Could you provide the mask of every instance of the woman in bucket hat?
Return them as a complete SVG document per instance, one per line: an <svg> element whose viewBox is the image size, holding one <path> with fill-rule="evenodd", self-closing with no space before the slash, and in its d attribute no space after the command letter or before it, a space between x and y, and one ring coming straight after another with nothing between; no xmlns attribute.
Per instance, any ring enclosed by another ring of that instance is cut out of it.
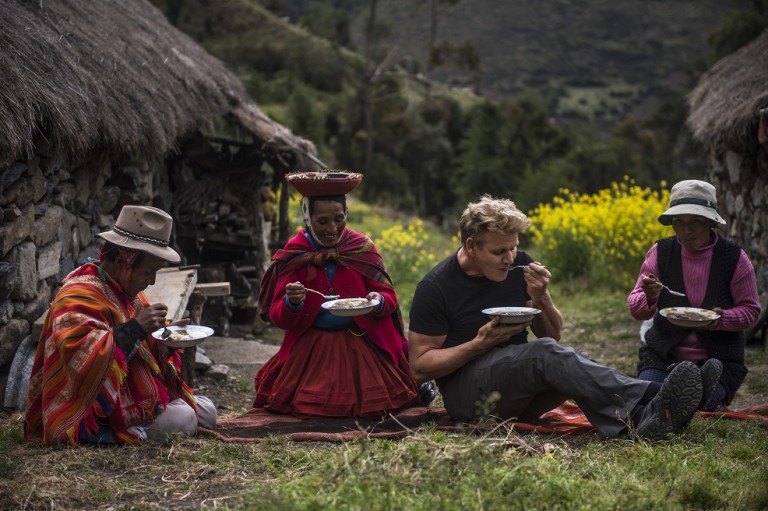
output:
<svg viewBox="0 0 768 511"><path fill-rule="evenodd" d="M126 205L122 209L112 230L98 234L106 243L102 246L99 263L85 263L71 272L56 295L48 312L36 352L30 381L25 426L26 440L46 445L90 443L102 444L137 443L149 439L165 440L167 433L195 434L198 424L209 428L215 426L216 408L205 396L195 396L180 376L181 356L158 342L149 333L164 326L168 307L160 303L150 304L143 291L155 281L156 272L168 263L180 263L180 256L169 245L173 221L166 212L153 207Z"/></svg>
<svg viewBox="0 0 768 511"><path fill-rule="evenodd" d="M379 419L387 414L419 403L417 387L411 375L407 357L408 349L394 287L383 261L370 238L347 227L346 195L361 182L362 174L342 172L307 172L287 175L287 181L303 195L302 204L304 227L277 252L261 281L260 306L262 317L286 332L279 351L255 375L256 395L252 406L301 418L318 417L359 417ZM366 298L377 303L367 314L351 317L339 317L322 307L327 299L308 288L326 295L338 295L342 298Z"/></svg>
<svg viewBox="0 0 768 511"><path fill-rule="evenodd" d="M701 366L705 389L711 383L715 390L700 403L699 409L711 411L725 408L732 400L748 371L744 365L745 345L745 330L757 323L760 313L755 271L745 251L735 243L723 237L716 231L727 223L718 213L715 186L701 180L685 180L677 183L671 188L670 207L657 218L662 225L671 225L676 235L656 241L648 252L635 285L627 300L630 312L636 320L653 319L651 328L645 333L645 342L639 349L638 378L654 381L663 381L671 367L682 361L689 361ZM702 326L686 327L673 324L658 311L671 307L694 307L714 311L720 318Z"/></svg>

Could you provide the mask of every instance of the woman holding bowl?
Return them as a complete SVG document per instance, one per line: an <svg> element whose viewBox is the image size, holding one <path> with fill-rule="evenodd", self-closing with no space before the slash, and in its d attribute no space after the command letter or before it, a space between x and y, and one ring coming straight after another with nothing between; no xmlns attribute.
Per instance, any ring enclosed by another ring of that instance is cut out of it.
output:
<svg viewBox="0 0 768 511"><path fill-rule="evenodd" d="M383 261L370 238L347 227L346 195L362 181L362 174L341 172L308 172L287 175L287 181L302 194L303 228L276 253L261 282L260 307L262 316L286 332L280 349L256 374L254 407L293 415L299 418L320 417L359 417L377 419L420 402L416 383L411 375L407 357L408 349L396 293ZM336 316L322 306L327 299L317 293L307 292L308 288L326 295L338 295L342 298L367 298L374 305L368 313L356 316Z"/></svg>
<svg viewBox="0 0 768 511"><path fill-rule="evenodd" d="M716 382L713 393L698 408L708 411L723 409L731 402L747 373L745 365L745 330L756 324L760 313L755 271L745 251L737 244L720 236L715 229L727 223L718 213L715 187L709 183L697 180L684 180L672 186L669 208L657 220L664 225L671 225L676 235L656 241L648 252L635 285L626 302L634 319L643 320L653 318L652 327L644 334L645 342L639 349L638 378L653 381L663 381L673 365L684 360L700 365L705 388ZM720 318L694 327L680 327L658 312L671 307L695 307L713 311Z"/></svg>

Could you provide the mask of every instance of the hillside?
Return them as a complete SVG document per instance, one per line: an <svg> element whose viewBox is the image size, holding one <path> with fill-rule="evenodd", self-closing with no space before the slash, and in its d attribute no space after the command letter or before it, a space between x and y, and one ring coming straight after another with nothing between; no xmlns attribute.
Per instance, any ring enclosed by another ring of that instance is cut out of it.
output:
<svg viewBox="0 0 768 511"><path fill-rule="evenodd" d="M698 71L689 71L708 54L707 38L726 14L722 2L679 0L639 2L596 0L507 1L461 0L452 7L441 1L437 40L461 44L465 37L476 47L482 69L477 95L467 89L468 73L442 65L424 79L427 67L415 61L426 53L430 1L379 0L375 34L387 34L375 41L371 63L366 63L363 32L370 2L361 0L327 0L323 2L264 0L153 0L175 25L228 65L244 83L247 90L269 116L316 144L320 159L331 168L365 169L367 177L360 194L369 202L382 203L440 221L454 216L457 205L490 191L515 198L524 209L550 200L559 188L591 193L628 175L643 185L699 175L703 166L700 150L691 143L685 127L685 95ZM291 6L291 11L275 10L278 4Z"/></svg>
<svg viewBox="0 0 768 511"><path fill-rule="evenodd" d="M459 45L469 41L481 59L479 77L448 63L435 69L429 77L456 88L471 88L479 94L496 99L516 97L529 88L544 96L551 117L561 120L587 120L603 131L612 129L630 114L641 121L654 114L665 100L684 95L711 60L708 38L733 8L733 0L505 0L457 0L439 3L437 40ZM255 0L238 0L212 6L201 0L152 0L168 14L169 20L235 68L253 96L284 100L285 83L276 84L276 91L263 82L270 70L293 69L310 85L322 91L337 93L343 85L349 64L360 60L297 27L313 2L298 0L283 3L282 19L269 13ZM379 60L395 47L395 60L409 69L427 70L431 1L390 0L377 3L377 33L385 34L376 42ZM321 0L352 19L352 50L362 51L370 0ZM253 68L261 70L259 78L252 74Z"/></svg>
<svg viewBox="0 0 768 511"><path fill-rule="evenodd" d="M632 0L460 0L455 6L441 5L438 20L438 39L457 43L468 39L481 57L482 77L478 90L481 94L496 98L515 96L528 87L539 91L547 100L551 113L558 118L585 118L599 125L613 124L631 113L641 119L656 110L662 100L690 87L689 75L708 55L707 37L722 21L731 8L732 2L720 0L653 0L640 2ZM415 2L411 0L379 1L378 20L387 25L390 34L381 44L387 47L398 46L401 60L416 59L425 70L429 30L429 2ZM433 77L456 86L470 86L468 75L456 69L438 68ZM367 14L368 1L361 1L355 24L358 44Z"/></svg>

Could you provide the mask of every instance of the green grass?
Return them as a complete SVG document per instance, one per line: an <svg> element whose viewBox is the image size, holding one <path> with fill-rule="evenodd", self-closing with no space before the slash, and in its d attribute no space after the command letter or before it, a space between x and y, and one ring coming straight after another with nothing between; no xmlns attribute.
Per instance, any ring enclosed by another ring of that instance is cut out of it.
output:
<svg viewBox="0 0 768 511"><path fill-rule="evenodd" d="M91 509L197 509L204 506L240 510L424 510L557 509L564 510L623 509L630 510L662 509L679 510L720 509L758 510L768 508L768 423L696 418L685 432L667 441L651 444L643 441L605 440L595 434L568 436L524 434L473 436L425 430L401 440L358 440L342 444L294 443L276 436L260 444L228 444L205 438L175 439L170 446L146 445L138 448L92 449L31 448L24 444L21 434L21 417L17 413L0 421L0 494L8 509ZM569 324L567 340L607 363L633 358L636 348L636 328L632 335L622 307L622 293L594 293L563 285L552 290ZM627 335L606 341L601 333L625 329ZM748 363L766 363L765 353L751 354Z"/></svg>

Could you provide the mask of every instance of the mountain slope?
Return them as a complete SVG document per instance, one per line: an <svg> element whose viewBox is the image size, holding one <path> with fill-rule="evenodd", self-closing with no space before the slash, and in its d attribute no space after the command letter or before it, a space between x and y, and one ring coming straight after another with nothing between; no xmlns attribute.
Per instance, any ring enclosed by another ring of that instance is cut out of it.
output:
<svg viewBox="0 0 768 511"><path fill-rule="evenodd" d="M438 20L438 39L456 42L470 40L480 54L483 74L478 92L495 98L515 96L527 88L537 89L546 98L553 115L566 118L584 117L599 124L614 123L630 112L642 118L656 107L660 99L689 86L688 74L708 53L707 38L731 9L731 2L719 0L564 0L462 0L454 6L441 5ZM402 60L416 59L425 70L429 31L429 3L410 0L391 0L379 3L378 19L389 25L390 35L380 44L387 47L398 45ZM433 76L454 85L470 85L469 76L459 70L437 68ZM359 12L355 26L359 42L367 13L364 9Z"/></svg>

